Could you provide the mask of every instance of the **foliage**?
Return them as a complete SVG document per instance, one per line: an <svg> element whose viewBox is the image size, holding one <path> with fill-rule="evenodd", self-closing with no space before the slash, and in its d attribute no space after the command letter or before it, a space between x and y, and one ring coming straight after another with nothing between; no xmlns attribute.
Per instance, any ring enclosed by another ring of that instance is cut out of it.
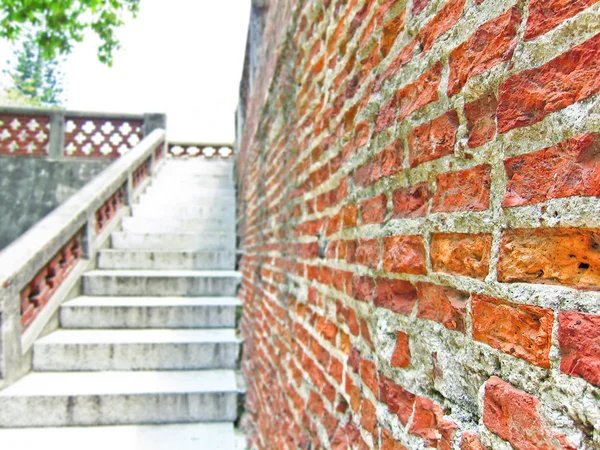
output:
<svg viewBox="0 0 600 450"><path fill-rule="evenodd" d="M7 91L8 99L15 103L36 106L60 106L63 92L62 83L63 74L60 69L61 60L57 58L46 59L42 58L42 51L37 45L32 34L28 34L14 50L14 60L8 62L8 68L3 71L10 80L10 86Z"/></svg>
<svg viewBox="0 0 600 450"><path fill-rule="evenodd" d="M74 43L82 41L86 30L92 30L100 39L100 45L98 49L98 57L101 62L111 65L113 52L120 46L114 31L123 24L123 16L129 13L135 16L139 8L139 0L0 0L0 37L7 38L14 42L30 28L36 29L34 40L39 48L44 59L51 59L61 54L65 54L70 52Z"/></svg>

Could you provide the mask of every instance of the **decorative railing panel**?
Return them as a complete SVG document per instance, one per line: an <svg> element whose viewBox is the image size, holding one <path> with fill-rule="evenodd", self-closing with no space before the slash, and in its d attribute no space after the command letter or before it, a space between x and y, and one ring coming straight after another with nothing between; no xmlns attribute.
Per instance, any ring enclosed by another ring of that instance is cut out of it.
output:
<svg viewBox="0 0 600 450"><path fill-rule="evenodd" d="M41 115L0 114L0 154L47 156L49 151L50 117Z"/></svg>
<svg viewBox="0 0 600 450"><path fill-rule="evenodd" d="M150 175L150 171L151 159L148 159L145 163L141 164L138 169L135 170L132 176L133 189L135 189Z"/></svg>
<svg viewBox="0 0 600 450"><path fill-rule="evenodd" d="M114 217L119 210L126 204L126 186L123 186L115 192L106 202L102 207L97 210L95 215L96 221L96 233L100 234L106 227ZM134 188L136 186L134 182Z"/></svg>
<svg viewBox="0 0 600 450"><path fill-rule="evenodd" d="M215 158L228 159L233 157L233 145L229 144L193 143L168 143L168 155L171 157L182 157L184 158L189 157L196 158L194 157Z"/></svg>
<svg viewBox="0 0 600 450"><path fill-rule="evenodd" d="M58 159L68 157L101 158L118 158L132 149L148 134L154 129L159 128L165 129L167 117L163 114L148 114L138 115L111 113L97 113L29 108L0 107L0 155L37 156L47 156Z"/></svg>
<svg viewBox="0 0 600 450"><path fill-rule="evenodd" d="M65 117L65 156L111 157L117 158L137 145L142 140L142 132L143 120L129 119L89 118Z"/></svg>

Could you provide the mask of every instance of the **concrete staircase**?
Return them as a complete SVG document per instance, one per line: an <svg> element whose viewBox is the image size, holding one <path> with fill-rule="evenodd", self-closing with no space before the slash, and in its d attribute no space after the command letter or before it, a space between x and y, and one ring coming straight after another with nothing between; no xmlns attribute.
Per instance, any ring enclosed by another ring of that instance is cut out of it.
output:
<svg viewBox="0 0 600 450"><path fill-rule="evenodd" d="M235 270L235 197L231 161L169 160L122 223L122 230L111 235L112 247L99 252L96 270L85 273L82 282L82 296L64 303L59 311L61 328L39 339L33 346L33 372L0 393L0 447L8 449L27 449L58 442L63 450L74 448L153 449L236 449L233 422L237 419L239 394L245 389L236 369L242 343L236 333L236 310L241 303L234 297L240 277Z"/></svg>

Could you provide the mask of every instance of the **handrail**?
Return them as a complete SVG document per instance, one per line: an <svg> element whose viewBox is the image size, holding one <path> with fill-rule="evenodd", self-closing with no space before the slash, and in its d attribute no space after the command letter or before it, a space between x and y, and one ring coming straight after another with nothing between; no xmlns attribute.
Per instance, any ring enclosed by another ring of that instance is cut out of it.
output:
<svg viewBox="0 0 600 450"><path fill-rule="evenodd" d="M122 206L129 205L144 188L143 179L155 171L157 160L163 157L165 152L165 130L158 129L153 131L133 149L109 166L74 195L39 222L0 253L0 381L18 377L27 365L23 355L42 331L60 304L52 304L55 294L66 285L75 286L78 263L93 261L93 257L106 240L111 229L108 225Z"/></svg>

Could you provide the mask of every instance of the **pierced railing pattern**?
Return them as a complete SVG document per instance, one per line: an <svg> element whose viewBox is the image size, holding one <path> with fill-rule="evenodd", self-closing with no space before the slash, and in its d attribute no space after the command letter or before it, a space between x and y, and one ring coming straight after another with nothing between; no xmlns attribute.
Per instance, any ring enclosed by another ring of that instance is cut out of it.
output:
<svg viewBox="0 0 600 450"><path fill-rule="evenodd" d="M23 332L29 326L48 302L52 296L60 286L62 282L82 257L81 238L81 232L70 240L45 267L41 269L33 279L21 292L21 327Z"/></svg>
<svg viewBox="0 0 600 450"><path fill-rule="evenodd" d="M117 190L95 214L96 222L96 233L100 234L115 216L118 211L126 204L126 186L123 186Z"/></svg>
<svg viewBox="0 0 600 450"><path fill-rule="evenodd" d="M47 156L49 151L50 117L41 115L30 115L0 114L0 154L23 155Z"/></svg>
<svg viewBox="0 0 600 450"><path fill-rule="evenodd" d="M133 172L132 179L133 188L136 189L150 174L151 159L148 159L146 162L141 164L138 169Z"/></svg>
<svg viewBox="0 0 600 450"><path fill-rule="evenodd" d="M233 145L229 144L191 143L168 143L168 155L171 157L183 157L181 158L192 157L216 158L227 159L232 158L234 154L233 149Z"/></svg>
<svg viewBox="0 0 600 450"><path fill-rule="evenodd" d="M80 118L67 116L65 120L65 156L106 157L117 158L137 145L142 140L142 132L143 120L96 118Z"/></svg>

